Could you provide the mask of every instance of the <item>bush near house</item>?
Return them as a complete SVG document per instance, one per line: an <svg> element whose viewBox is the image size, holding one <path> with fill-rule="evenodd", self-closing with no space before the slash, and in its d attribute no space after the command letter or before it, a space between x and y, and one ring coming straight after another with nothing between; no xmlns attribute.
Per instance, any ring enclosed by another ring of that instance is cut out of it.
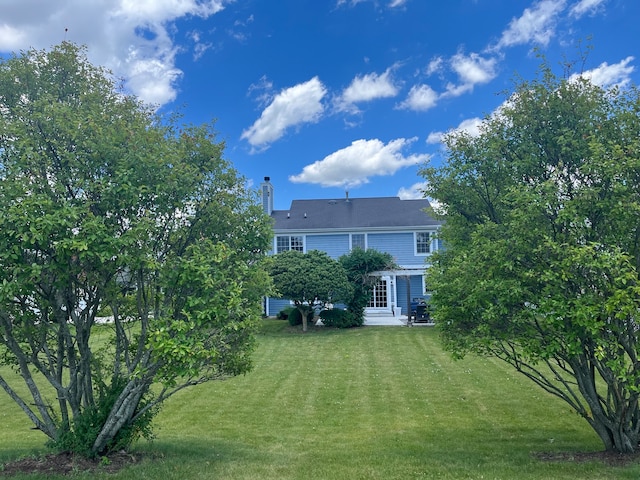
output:
<svg viewBox="0 0 640 480"><path fill-rule="evenodd" d="M362 326L364 323L365 313L365 309L371 297L374 287L379 278L371 274L382 270L391 270L397 267L392 257L389 253L377 251L373 249L363 250L357 247L348 254L340 257L339 261L345 270L349 281L353 288L351 296L345 302L348 310L354 318L355 324L350 326Z"/></svg>
<svg viewBox="0 0 640 480"><path fill-rule="evenodd" d="M281 313L286 316L282 319L287 319L291 326L303 325L302 316L298 308L291 306L293 307L288 307L282 310ZM307 311L306 315L308 323L313 323L314 311L311 309Z"/></svg>
<svg viewBox="0 0 640 480"><path fill-rule="evenodd" d="M326 327L347 328L359 327L363 325L364 317L355 315L349 311L336 308L321 311L319 316L323 323Z"/></svg>

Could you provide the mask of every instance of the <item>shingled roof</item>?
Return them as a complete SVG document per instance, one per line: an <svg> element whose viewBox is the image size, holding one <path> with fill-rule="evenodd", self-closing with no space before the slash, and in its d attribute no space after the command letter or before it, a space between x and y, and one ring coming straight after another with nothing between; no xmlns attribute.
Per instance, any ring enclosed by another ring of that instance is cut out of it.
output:
<svg viewBox="0 0 640 480"><path fill-rule="evenodd" d="M351 198L307 200L293 200L289 210L274 210L271 215L275 222L275 231L290 230L355 229L366 228L375 229L393 227L401 228L414 227L427 227L440 225L442 223L434 219L424 210L430 206L428 199L403 200L398 197L378 197L374 198Z"/></svg>

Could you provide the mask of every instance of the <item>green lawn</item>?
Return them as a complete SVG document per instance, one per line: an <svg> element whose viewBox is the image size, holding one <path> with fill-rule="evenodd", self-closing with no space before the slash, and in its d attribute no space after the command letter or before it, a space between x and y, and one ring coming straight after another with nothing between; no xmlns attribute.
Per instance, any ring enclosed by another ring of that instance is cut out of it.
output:
<svg viewBox="0 0 640 480"><path fill-rule="evenodd" d="M436 330L428 327L368 327L344 331L317 329L303 335L282 321L266 320L263 325L253 371L245 376L184 391L169 400L156 420L157 440L138 444L136 449L154 456L115 475L92 476L79 474L76 478L135 479L411 479L640 479L640 463L617 469L600 463L548 462L536 459L536 452L579 452L600 450L602 445L586 424L564 405L497 361L475 357L455 362L440 348ZM45 438L33 431L5 396L2 397L0 462L39 451Z"/></svg>

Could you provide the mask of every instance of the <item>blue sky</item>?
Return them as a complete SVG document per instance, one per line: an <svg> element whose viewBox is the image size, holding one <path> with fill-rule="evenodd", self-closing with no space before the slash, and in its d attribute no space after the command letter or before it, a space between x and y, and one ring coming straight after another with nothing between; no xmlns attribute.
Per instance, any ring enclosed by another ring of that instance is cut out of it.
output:
<svg viewBox="0 0 640 480"><path fill-rule="evenodd" d="M436 165L443 161L441 133L462 128L474 133L481 118L499 108L516 75L531 79L540 63L534 52L541 51L561 75L567 59L574 63L570 73L583 73L602 86L640 84L638 70L640 1L636 0L191 0L0 0L0 51L3 56L32 47L45 49L66 39L87 46L91 62L106 66L125 80L128 91L157 106L160 112L182 112L185 122L198 124L215 119L220 139L226 141L226 156L254 188L268 175L275 187L275 209L287 209L292 199L343 197L348 189L351 197L392 196L419 198L422 180L417 171L426 161Z"/></svg>

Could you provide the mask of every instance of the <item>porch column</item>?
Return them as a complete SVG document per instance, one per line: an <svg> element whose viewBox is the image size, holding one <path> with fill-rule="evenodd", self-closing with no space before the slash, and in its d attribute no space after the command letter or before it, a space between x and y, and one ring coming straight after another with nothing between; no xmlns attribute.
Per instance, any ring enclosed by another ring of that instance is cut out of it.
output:
<svg viewBox="0 0 640 480"><path fill-rule="evenodd" d="M398 306L397 303L396 279L396 275L392 275L390 278L391 295L390 296L392 310L393 312L393 308Z"/></svg>

